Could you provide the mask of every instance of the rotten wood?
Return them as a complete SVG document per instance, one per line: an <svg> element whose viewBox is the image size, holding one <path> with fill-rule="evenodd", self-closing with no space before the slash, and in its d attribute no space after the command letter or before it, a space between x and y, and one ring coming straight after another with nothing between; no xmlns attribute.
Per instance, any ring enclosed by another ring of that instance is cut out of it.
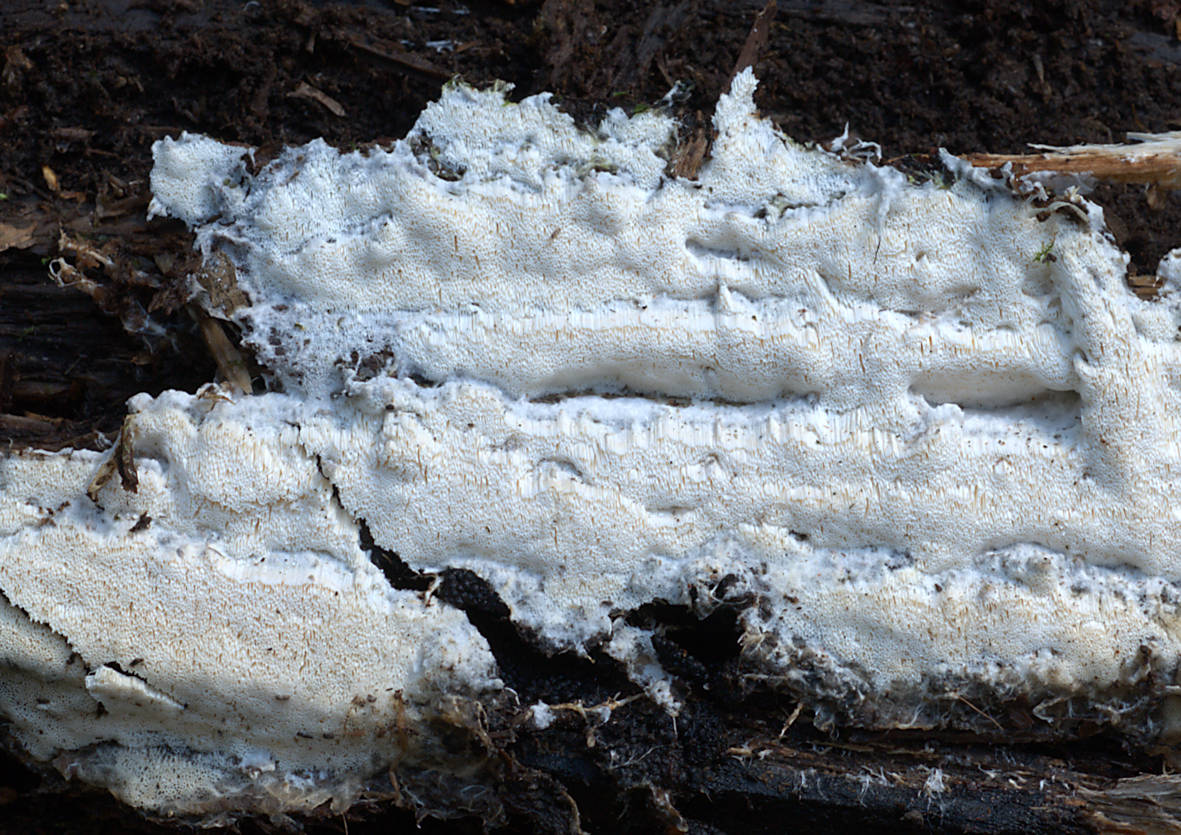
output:
<svg viewBox="0 0 1181 835"><path fill-rule="evenodd" d="M1172 35L1134 31L1127 39L1083 3L1077 19L1052 12L1049 29L1018 32L1029 43L1065 44L1058 57L1078 53L1078 65L1056 64L1050 46L1041 49L1027 87L1011 72L1000 95L970 81L990 57L958 37L957 16L933 3L892 4L847 0L779 0L764 41L757 19L765 0L683 0L634 9L600 0L547 0L544 5L472 4L464 16L445 4L316 5L295 0L47 3L16 0L0 12L0 24L11 36L0 59L0 124L7 160L0 173L0 290L0 446L12 449L112 446L118 437L128 397L140 391L194 390L220 373L201 329L186 311L190 274L227 315L245 300L224 264L195 264L190 239L178 225L144 220L151 141L189 129L273 149L320 135L345 148L378 136L400 136L454 68L470 81L514 80L523 93L551 89L570 107L654 102L678 80L694 83L690 123L670 167L676 175L693 177L709 154L708 110L734 64L766 62L759 99L776 113L808 115L806 140L824 138L851 113L861 134L890 143L893 151L921 150L913 132L886 135L892 125L914 123L922 141L946 134L948 147L983 147L973 136L999 131L1012 148L1052 124L1066 141L1116 128L1166 124L1145 112L1155 100L1177 112L1169 94L1181 51ZM765 829L1052 833L1178 831L1180 787L1165 756L1114 734L1084 728L1073 740L1035 739L999 711L977 731L879 734L849 728L817 731L813 709L782 693L748 688L733 622L722 628L671 608L652 617L660 655L687 706L675 722L643 697L612 660L592 651L592 661L545 653L517 631L499 599L457 573L438 582L439 599L464 611L495 648L504 677L525 705L539 699L568 706L549 729L536 729L513 704L489 714L482 738L501 782L478 787L501 802L498 826L519 831L757 831ZM12 831L166 832L100 793L26 767L0 753L0 818ZM339 833L343 824L411 828L422 811L410 798L458 804L460 785L394 774L388 803L367 800L345 816L307 822L309 832ZM975 157L976 164L1103 176L1098 157L1044 150L1034 154ZM1167 154L1127 164L1120 151L1111 180L1176 188L1176 160ZM968 118L950 106L931 109L932 92L950 89L987 101L978 132L955 133ZM460 819L434 831L474 831L481 826L479 809L436 806ZM1145 258L1129 283L1145 298L1156 292L1155 258ZM1032 5L994 3L987 12L1020 22L1040 14ZM347 119L313 96L287 97L302 81L329 90ZM1102 103L1098 92L1122 85L1138 90L1134 105ZM422 44L452 36L469 47L441 58ZM49 265L64 256L73 286L55 286L48 277ZM1176 230L1165 212L1136 216L1133 235L1152 222ZM844 46L856 37L858 82L850 85ZM1047 105L1038 95L1067 76L1074 86ZM579 705L616 705L605 725ZM115 455L115 475L132 478L125 456ZM806 62L809 74L792 73L784 55ZM1147 58L1162 75L1132 75ZM222 357L222 376L232 376L238 359ZM1122 61L1132 62L1092 68L1092 56ZM1032 95L1038 106L1032 117L1018 107ZM996 41L1011 50L1007 29Z"/></svg>

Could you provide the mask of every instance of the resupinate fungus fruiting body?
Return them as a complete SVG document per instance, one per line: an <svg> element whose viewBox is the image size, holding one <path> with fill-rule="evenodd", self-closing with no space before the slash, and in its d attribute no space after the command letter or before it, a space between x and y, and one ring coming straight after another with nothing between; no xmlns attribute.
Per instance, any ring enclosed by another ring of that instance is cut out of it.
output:
<svg viewBox="0 0 1181 835"><path fill-rule="evenodd" d="M461 610L431 595L393 587L370 555L381 548L420 573L465 568L487 581L514 621L548 651L603 647L671 715L682 706L645 630L626 615L655 600L696 610L739 604L744 665L815 706L816 723L935 728L954 721L946 706L957 697L1023 701L1048 733L1069 736L1084 717L1137 739L1170 739L1178 659L1181 356L1177 256L1161 262L1159 298L1140 300L1126 285L1127 258L1105 232L1101 209L1072 192L1051 211L947 154L948 180L913 182L892 168L791 142L755 112L749 69L718 102L711 155L692 180L667 173L678 126L668 114L610 112L595 130L583 130L542 95L511 104L503 90L449 85L402 142L365 153L342 153L319 141L286 151L251 175L248 149L189 134L156 143L151 212L187 222L210 272L194 278L193 297L212 315L233 321L266 373L267 393L173 392L133 397L120 441L108 452L22 452L0 459L0 713L22 751L156 814L196 816L348 806L373 776L401 763L428 768L447 759L431 728L448 705L492 699L504 686L488 642Z"/></svg>

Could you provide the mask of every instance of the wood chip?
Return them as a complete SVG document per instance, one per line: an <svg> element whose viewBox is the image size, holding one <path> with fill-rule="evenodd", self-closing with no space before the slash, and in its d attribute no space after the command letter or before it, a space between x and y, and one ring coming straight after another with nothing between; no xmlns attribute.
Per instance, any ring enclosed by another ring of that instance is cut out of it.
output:
<svg viewBox="0 0 1181 835"><path fill-rule="evenodd" d="M57 175L49 165L42 165L41 172L45 182L50 191L56 193L59 191L60 187Z"/></svg>
<svg viewBox="0 0 1181 835"><path fill-rule="evenodd" d="M216 364L224 384L234 392L249 394L252 390L252 381L246 362L242 354L226 334L221 323L193 304L190 309L199 324L202 336Z"/></svg>
<svg viewBox="0 0 1181 835"><path fill-rule="evenodd" d="M710 142L710 136L703 127L699 127L685 143L679 147L670 163L669 172L673 176L690 179L696 179L707 154Z"/></svg>

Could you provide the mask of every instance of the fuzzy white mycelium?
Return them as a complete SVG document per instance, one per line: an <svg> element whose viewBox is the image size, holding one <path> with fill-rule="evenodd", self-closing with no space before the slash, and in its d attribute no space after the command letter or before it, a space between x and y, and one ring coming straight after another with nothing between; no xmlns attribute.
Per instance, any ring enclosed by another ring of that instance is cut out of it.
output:
<svg viewBox="0 0 1181 835"><path fill-rule="evenodd" d="M466 567L488 580L521 624L555 650L603 645L671 712L678 706L645 633L623 619L644 602L740 606L746 659L763 674L807 698L843 705L854 721L895 726L932 724L961 692L1026 699L1047 722L1066 709L1160 727L1181 655L1177 581L1181 578L1181 309L1175 257L1162 264L1162 297L1141 301L1125 286L1126 258L1104 233L1101 210L1078 197L1040 206L947 156L948 180L913 183L898 171L795 145L754 113L754 75L745 71L718 104L712 153L695 180L666 174L676 126L667 115L610 113L594 133L580 130L543 95L508 104L503 92L452 85L393 149L343 154L318 141L286 152L251 177L242 150L190 135L156 144L152 211L188 222L209 265L228 265L247 302L231 309L207 287L198 291L213 312L234 318L270 375L271 394L239 397L215 389L134 399L120 446L105 454L16 454L0 462L0 711L27 752L159 812L309 807L349 792L406 753L394 723L424 721L448 693L478 697L501 686L489 647L458 609L390 586L360 546L360 526L416 570Z"/></svg>

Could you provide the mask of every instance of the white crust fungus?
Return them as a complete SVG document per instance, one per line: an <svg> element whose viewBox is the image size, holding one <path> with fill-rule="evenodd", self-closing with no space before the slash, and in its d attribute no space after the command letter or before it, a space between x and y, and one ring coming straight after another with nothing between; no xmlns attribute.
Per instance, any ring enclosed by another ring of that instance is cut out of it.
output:
<svg viewBox="0 0 1181 835"><path fill-rule="evenodd" d="M476 694L499 685L487 643L455 608L392 589L359 548L357 525L333 503L331 489L285 423L282 396L241 401L172 393L153 401L137 397L123 434L135 448L136 491L126 490L118 475L104 481L103 459L94 453L13 455L0 463L0 705L17 740L35 758L55 761L65 771L108 786L125 801L168 816L250 808L259 811L310 809L329 798L346 805L367 776L415 752L392 729L423 721L444 694Z"/></svg>
<svg viewBox="0 0 1181 835"><path fill-rule="evenodd" d="M0 462L0 706L19 741L37 758L69 757L70 769L147 808L186 811L219 796L256 808L308 807L400 756L386 729L400 709L423 717L440 693L479 693L498 685L489 648L461 612L391 588L358 544L358 525L416 569L468 568L488 580L520 623L556 649L604 645L663 706L678 708L646 635L621 616L654 599L706 608L726 599L756 601L742 613L745 653L767 676L814 698L842 702L858 721L898 727L937 723L940 705L964 692L1028 699L1049 720L1064 703L1111 719L1173 686L1181 653L1177 582L1181 579L1181 354L1175 256L1161 266L1162 299L1141 301L1125 285L1126 258L1103 231L1101 210L1078 197L1039 207L950 157L954 182L911 183L899 172L793 144L755 114L749 69L717 105L713 153L694 181L665 174L676 128L668 116L611 112L594 133L580 130L543 96L509 104L503 91L451 85L392 149L343 154L318 141L286 152L250 178L239 149L190 135L157 143L153 210L190 223L208 263L229 264L249 303L230 311L198 288L211 312L235 318L281 393L226 399L210 391L136 398L118 449L107 454L17 455ZM134 462L134 492L114 468Z"/></svg>

